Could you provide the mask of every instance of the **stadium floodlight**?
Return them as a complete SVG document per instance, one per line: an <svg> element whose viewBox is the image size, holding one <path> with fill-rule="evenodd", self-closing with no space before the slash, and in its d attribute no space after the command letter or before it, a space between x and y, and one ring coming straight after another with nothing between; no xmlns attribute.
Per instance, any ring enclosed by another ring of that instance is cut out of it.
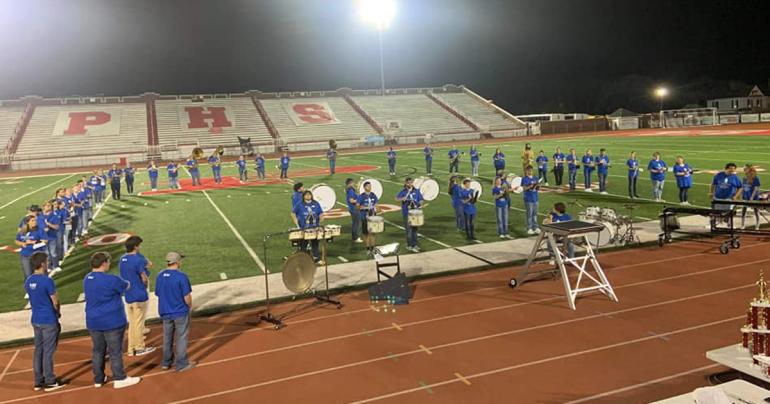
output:
<svg viewBox="0 0 770 404"><path fill-rule="evenodd" d="M385 96L384 52L383 39L383 31L389 27L396 13L396 4L394 0L358 0L356 4L359 16L362 21L373 26L377 29L379 38L381 85L381 95Z"/></svg>
<svg viewBox="0 0 770 404"><path fill-rule="evenodd" d="M655 96L658 97L659 101L659 110L661 110L662 112L663 106L663 98L667 96L669 92L667 88L663 87L659 87L655 89Z"/></svg>

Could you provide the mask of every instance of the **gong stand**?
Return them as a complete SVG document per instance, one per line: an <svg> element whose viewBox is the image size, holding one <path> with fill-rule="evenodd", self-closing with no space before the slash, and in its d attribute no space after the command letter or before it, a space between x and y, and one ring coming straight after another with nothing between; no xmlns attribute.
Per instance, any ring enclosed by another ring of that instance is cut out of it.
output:
<svg viewBox="0 0 770 404"><path fill-rule="evenodd" d="M318 303L324 304L331 304L335 305L337 309L341 309L343 305L340 301L331 299L330 294L328 271L327 246L329 239L323 239L322 248L322 261L324 262L325 282L325 290L323 295L319 295L315 290L314 295Z"/></svg>
<svg viewBox="0 0 770 404"><path fill-rule="evenodd" d="M271 312L271 304L269 290L269 285L268 276L269 272L268 267L268 245L273 236L287 234L287 232L281 232L277 233L272 233L266 234L263 238L263 254L265 269L264 268L265 291L266 295L265 300L265 311L260 314L258 322L264 321L273 325L274 329L278 330L284 326L284 324L281 319L273 316Z"/></svg>

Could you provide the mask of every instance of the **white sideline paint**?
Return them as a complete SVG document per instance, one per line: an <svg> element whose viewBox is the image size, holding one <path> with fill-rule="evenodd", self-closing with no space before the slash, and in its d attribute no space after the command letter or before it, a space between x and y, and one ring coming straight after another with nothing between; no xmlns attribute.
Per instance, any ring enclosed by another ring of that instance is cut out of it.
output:
<svg viewBox="0 0 770 404"><path fill-rule="evenodd" d="M219 214L225 222L236 237L247 251L251 257L261 270L269 272L269 270L266 270L265 266L252 248L246 241L226 216L210 197L206 190L202 190L203 195L207 198L210 203Z"/></svg>
<svg viewBox="0 0 770 404"><path fill-rule="evenodd" d="M80 173L74 173L49 184L21 196L1 206L0 205L0 209L3 209L19 201L20 200L38 192L51 187L72 177Z"/></svg>
<svg viewBox="0 0 770 404"><path fill-rule="evenodd" d="M85 296L84 293L80 293L76 301L79 302L83 302L85 300Z"/></svg>
<svg viewBox="0 0 770 404"><path fill-rule="evenodd" d="M344 263L346 263L350 261L346 259L346 258L342 256L338 256L337 259Z"/></svg>
<svg viewBox="0 0 770 404"><path fill-rule="evenodd" d="M228 279L226 273L223 272L219 274L220 279L222 280L226 280Z"/></svg>

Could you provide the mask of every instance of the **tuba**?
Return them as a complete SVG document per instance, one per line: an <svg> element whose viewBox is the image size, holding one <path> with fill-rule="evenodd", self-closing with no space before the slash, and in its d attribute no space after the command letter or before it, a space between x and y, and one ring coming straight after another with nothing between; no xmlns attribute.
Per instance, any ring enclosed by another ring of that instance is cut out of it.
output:
<svg viewBox="0 0 770 404"><path fill-rule="evenodd" d="M337 146L336 141L334 139L330 139L328 143L329 143L329 148L336 150Z"/></svg>
<svg viewBox="0 0 770 404"><path fill-rule="evenodd" d="M213 153L213 155L219 155L220 157L223 156L224 152L224 147L220 145L219 146L218 145Z"/></svg>
<svg viewBox="0 0 770 404"><path fill-rule="evenodd" d="M203 148L197 147L193 149L191 154L190 159L195 160L197 160L203 158L204 154Z"/></svg>

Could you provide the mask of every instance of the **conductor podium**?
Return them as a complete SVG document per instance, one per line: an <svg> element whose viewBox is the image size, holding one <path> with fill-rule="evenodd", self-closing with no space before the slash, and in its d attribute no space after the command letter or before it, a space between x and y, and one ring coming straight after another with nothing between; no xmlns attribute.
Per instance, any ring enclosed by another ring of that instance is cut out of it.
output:
<svg viewBox="0 0 770 404"><path fill-rule="evenodd" d="M542 225L542 230L535 243L526 263L516 276L510 280L509 286L514 288L529 280L534 280L545 275L552 276L561 275L568 303L571 309L575 310L575 302L579 294L597 290L614 301L618 300L597 259L589 237L594 236L598 239L600 233L603 229L603 225L579 221L567 221ZM530 267L542 251L549 251L553 256L557 269L550 271L530 273ZM577 276L573 284L567 272L567 268L577 270ZM583 255L577 256L571 253L573 246L581 251Z"/></svg>

